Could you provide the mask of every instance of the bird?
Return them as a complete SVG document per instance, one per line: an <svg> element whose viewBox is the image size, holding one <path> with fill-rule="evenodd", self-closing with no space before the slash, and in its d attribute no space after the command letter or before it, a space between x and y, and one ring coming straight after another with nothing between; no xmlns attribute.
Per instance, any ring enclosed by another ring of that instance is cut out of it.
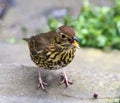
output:
<svg viewBox="0 0 120 103"><path fill-rule="evenodd" d="M76 48L79 48L79 43L78 45L79 40L76 35L75 32L75 31L72 27L65 25L59 27L55 30L44 33L42 33L29 37L31 38L23 38L23 40L27 41L31 59L38 67L38 72L39 76L38 81L39 79L39 83L37 87L43 89L41 90L45 90L45 86L49 85L42 79L41 74L40 72L41 68L48 70L55 70L62 69L61 80L60 84L64 84L63 83L68 87L68 85L72 84L72 81L69 80L64 69L68 64L70 64L74 57L75 56Z"/></svg>

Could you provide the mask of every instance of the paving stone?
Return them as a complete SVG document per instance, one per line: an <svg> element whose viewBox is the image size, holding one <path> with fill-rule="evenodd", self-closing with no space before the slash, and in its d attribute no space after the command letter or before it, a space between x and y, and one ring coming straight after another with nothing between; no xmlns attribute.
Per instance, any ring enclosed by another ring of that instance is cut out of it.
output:
<svg viewBox="0 0 120 103"><path fill-rule="evenodd" d="M40 102L47 103L69 103L71 100L71 103L77 103L75 102L82 103L113 103L120 95L120 81L119 83L120 77L120 73L104 73L100 72L96 73L91 73L90 71L86 72L81 72L82 70L81 68L77 68L77 73L74 68L74 70L67 68L66 69L67 73L69 77L73 82L73 85L72 85L65 89L65 85L58 85L60 81L60 75L59 77L60 70L56 71L48 71L42 70L42 76L45 81L49 84L46 88L47 92L42 91L41 89L37 89L36 87L38 83L38 79L37 68L35 67L20 65L11 64L7 65L2 65L1 63L0 68L0 91L1 89L0 95L0 99L1 103L14 103L12 102L19 103L42 103ZM93 94L95 93L99 94L98 95L98 99L93 99Z"/></svg>

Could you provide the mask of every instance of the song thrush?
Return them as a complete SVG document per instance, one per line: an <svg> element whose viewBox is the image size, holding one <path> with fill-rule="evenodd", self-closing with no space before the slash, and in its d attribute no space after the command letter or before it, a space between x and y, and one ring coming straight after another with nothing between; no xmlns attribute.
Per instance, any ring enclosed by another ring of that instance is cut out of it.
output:
<svg viewBox="0 0 120 103"><path fill-rule="evenodd" d="M41 87L44 91L45 87L44 86L48 84L46 83L42 80L40 72L40 68L42 68L50 70L56 70L62 68L66 66L73 60L75 51L76 51L76 47L78 47L78 45L76 41L78 41L77 36L76 38L75 34L74 29L68 26L62 26L60 27L54 31L46 32L48 33L43 33L33 36L29 38L23 38L24 40L28 42L28 44L30 52L30 56L32 60L39 68L38 70L39 74L39 83L38 87ZM70 84L72 84L72 82L68 80L68 78L63 68L63 72L62 79L61 83L65 83L67 87Z"/></svg>

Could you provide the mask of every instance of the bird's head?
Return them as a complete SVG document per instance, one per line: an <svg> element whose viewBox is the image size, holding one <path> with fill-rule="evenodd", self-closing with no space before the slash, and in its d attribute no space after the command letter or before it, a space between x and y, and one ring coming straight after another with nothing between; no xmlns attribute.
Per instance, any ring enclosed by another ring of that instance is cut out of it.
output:
<svg viewBox="0 0 120 103"><path fill-rule="evenodd" d="M77 42L79 42L79 39L76 37L75 32L73 28L69 26L63 26L59 27L56 31L56 32L59 36L62 42L72 45L76 47L80 47L79 46Z"/></svg>

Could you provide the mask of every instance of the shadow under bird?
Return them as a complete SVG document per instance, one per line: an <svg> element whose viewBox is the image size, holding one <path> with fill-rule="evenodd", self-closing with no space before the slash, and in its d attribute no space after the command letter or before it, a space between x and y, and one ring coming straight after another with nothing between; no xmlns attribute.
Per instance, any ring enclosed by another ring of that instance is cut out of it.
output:
<svg viewBox="0 0 120 103"><path fill-rule="evenodd" d="M46 32L48 33L43 33L33 36L29 38L23 38L23 40L27 41L30 52L30 56L33 62L39 67L38 69L39 77L39 81L38 88L42 87L40 88L43 90L45 90L45 86L48 84L42 80L40 70L41 68L49 70L54 70L61 69L62 67L63 72L61 76L62 78L61 84L65 83L65 84L67 88L69 84L72 84L72 81L68 80L68 78L64 70L64 69L73 59L75 54L76 48L76 47L80 47L79 46L77 42L79 42L79 39L75 36L75 32L73 28L69 26L61 26L54 31Z"/></svg>

